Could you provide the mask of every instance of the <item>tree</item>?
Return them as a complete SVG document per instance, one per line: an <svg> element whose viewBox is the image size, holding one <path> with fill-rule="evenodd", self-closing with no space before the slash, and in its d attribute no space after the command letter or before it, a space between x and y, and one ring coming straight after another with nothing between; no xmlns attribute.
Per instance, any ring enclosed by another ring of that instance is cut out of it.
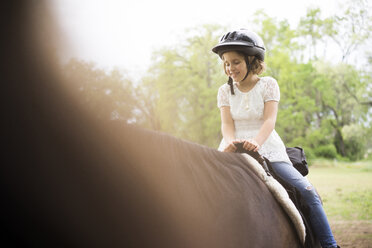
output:
<svg viewBox="0 0 372 248"><path fill-rule="evenodd" d="M366 87L365 82L360 77L358 72L351 65L341 64L335 67L332 67L323 63L319 63L317 66L319 74L314 82L314 86L320 92L318 93L321 103L321 114L324 119L328 121L333 128L335 133L334 142L339 154L345 157L347 153L345 143L345 139L342 131L345 126L357 124L366 118L367 110L358 100L358 98L362 98L363 92ZM350 97L350 94L354 95L357 98Z"/></svg>
<svg viewBox="0 0 372 248"><path fill-rule="evenodd" d="M279 22L261 12L258 13L259 18L255 20L261 35L265 40L268 50L266 62L268 66L267 74L277 78L281 91L281 101L276 128L288 145L300 145L314 149L320 146L327 147L334 144L339 154L352 158L350 150L353 147L361 153L365 150L362 146L348 145L354 141L345 136L343 132L350 126L360 125L366 122L371 95L370 78L362 71L357 70L355 66L347 64L341 60L337 63L325 62L325 52L321 58L315 50L322 48L319 43L327 44L331 36L334 40L338 31L334 28L342 29L335 24L334 17L322 19L320 9L309 9L305 18L301 18L297 32L283 21ZM304 52L302 46L307 46L311 53L305 61L298 55ZM365 137L359 137L360 144L364 144ZM310 38L309 44L298 45ZM353 18L343 17L346 21ZM357 42L364 42L360 38ZM346 16L350 12L344 12Z"/></svg>
<svg viewBox="0 0 372 248"><path fill-rule="evenodd" d="M305 42L311 45L304 46L308 49L309 53L308 58L311 59L317 59L317 50L318 41L322 40L323 38L323 29L325 21L321 19L320 14L321 16L321 10L318 8L312 8L307 11L306 17L302 18L301 19L299 26L300 34L304 39Z"/></svg>
<svg viewBox="0 0 372 248"><path fill-rule="evenodd" d="M337 44L340 49L342 56L341 62L346 62L348 58L353 52L357 51L358 47L371 37L370 35L372 31L372 17L370 13L371 6L367 0L352 0L346 5L342 15L337 15L332 18L333 20L329 27L330 32L328 32L329 37Z"/></svg>
<svg viewBox="0 0 372 248"><path fill-rule="evenodd" d="M74 82L75 84L69 86L72 91L77 94L82 106L91 112L96 117L104 120L117 119L127 120L129 123L133 117L134 119L134 111L136 107L136 102L132 82L124 77L118 70L113 70L108 73L101 69L96 68L94 64L74 59L71 59L67 64L63 66L63 76L67 78L66 82Z"/></svg>
<svg viewBox="0 0 372 248"><path fill-rule="evenodd" d="M167 132L177 136L203 144L216 147L221 137L219 126L219 114L216 104L216 96L218 87L226 81L222 73L222 67L217 63L218 59L216 55L211 52L211 48L217 43L218 39L217 35L221 34L219 26L211 25L206 25L189 31L195 34L184 41L185 42L174 48L158 50L153 56L153 64L144 80L143 79L142 86L146 92L142 94L152 101L148 105L152 110L147 109L145 112L151 113L151 121L153 128L159 130Z"/></svg>

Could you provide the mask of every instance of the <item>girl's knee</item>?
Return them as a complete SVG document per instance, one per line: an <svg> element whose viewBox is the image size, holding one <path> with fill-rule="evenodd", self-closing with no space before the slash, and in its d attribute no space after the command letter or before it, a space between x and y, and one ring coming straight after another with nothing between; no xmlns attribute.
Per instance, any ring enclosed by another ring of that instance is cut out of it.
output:
<svg viewBox="0 0 372 248"><path fill-rule="evenodd" d="M310 184L301 189L299 189L301 194L305 201L309 204L321 204L321 202L318 194L314 187Z"/></svg>

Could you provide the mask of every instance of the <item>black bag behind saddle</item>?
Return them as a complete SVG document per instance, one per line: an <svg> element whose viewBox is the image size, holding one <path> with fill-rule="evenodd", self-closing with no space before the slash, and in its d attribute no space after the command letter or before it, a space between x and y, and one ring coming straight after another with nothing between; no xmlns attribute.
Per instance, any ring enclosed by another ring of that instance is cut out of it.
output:
<svg viewBox="0 0 372 248"><path fill-rule="evenodd" d="M287 147L286 150L287 154L293 165L303 176L306 176L308 173L309 172L305 154L303 149L300 147Z"/></svg>

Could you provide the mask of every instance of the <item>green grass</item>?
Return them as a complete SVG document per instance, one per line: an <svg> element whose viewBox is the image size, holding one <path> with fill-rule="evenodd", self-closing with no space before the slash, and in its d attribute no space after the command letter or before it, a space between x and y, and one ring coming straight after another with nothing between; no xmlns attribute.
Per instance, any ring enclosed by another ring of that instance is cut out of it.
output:
<svg viewBox="0 0 372 248"><path fill-rule="evenodd" d="M329 217L337 219L352 220L372 220L372 161L355 162L353 163L341 162L326 160L315 160L311 162L310 172L308 178L317 189L322 198L325 211Z"/></svg>

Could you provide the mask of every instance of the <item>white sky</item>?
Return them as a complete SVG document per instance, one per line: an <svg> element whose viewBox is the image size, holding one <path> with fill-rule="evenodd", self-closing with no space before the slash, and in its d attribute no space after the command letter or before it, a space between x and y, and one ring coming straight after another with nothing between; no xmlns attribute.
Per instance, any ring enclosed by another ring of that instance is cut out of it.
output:
<svg viewBox="0 0 372 248"><path fill-rule="evenodd" d="M208 23L213 23L236 27L246 27L250 16L258 10L263 9L265 13L280 20L287 19L293 26L298 24L300 17L305 16L308 7L320 7L323 15L327 16L334 14L340 3L347 1L345 0L223 0L130 0L51 0L61 29L66 35L69 47L64 53L64 58L75 57L94 62L100 67L108 69L115 67L126 70L133 79L140 78L142 73L149 67L152 51L164 46L170 46L179 42L185 29Z"/></svg>

